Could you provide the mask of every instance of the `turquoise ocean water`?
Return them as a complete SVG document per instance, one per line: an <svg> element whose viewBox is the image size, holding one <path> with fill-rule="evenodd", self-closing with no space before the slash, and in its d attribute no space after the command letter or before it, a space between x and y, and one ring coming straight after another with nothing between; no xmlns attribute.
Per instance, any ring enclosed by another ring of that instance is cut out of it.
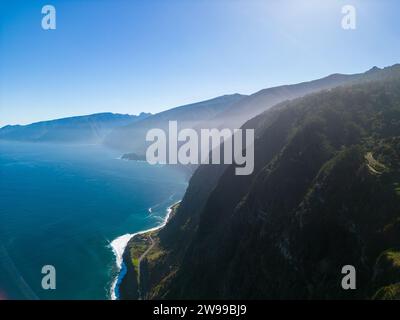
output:
<svg viewBox="0 0 400 320"><path fill-rule="evenodd" d="M120 154L97 146L67 146L0 142L0 298L27 299L109 299L111 285L117 272L114 255L109 245L112 240L119 236L154 227L162 222L168 207L183 197L187 184L184 174L176 170L162 166L150 166L146 162L124 161L119 159ZM41 286L42 275L41 270L44 265L53 265L56 269L56 290L43 290Z"/></svg>

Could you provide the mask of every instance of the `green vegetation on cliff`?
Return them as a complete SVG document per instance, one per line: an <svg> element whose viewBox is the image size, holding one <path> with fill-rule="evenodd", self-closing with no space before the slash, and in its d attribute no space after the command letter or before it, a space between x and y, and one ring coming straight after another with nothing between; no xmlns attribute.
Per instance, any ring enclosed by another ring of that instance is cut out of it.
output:
<svg viewBox="0 0 400 320"><path fill-rule="evenodd" d="M400 251L392 249L388 249L383 252L378 258L376 264L374 268L374 274L373 283L378 289L373 298L376 299L388 300L395 299L400 299Z"/></svg>
<svg viewBox="0 0 400 320"><path fill-rule="evenodd" d="M396 267L399 252L391 248L400 248L400 198L399 194L400 172L400 65L367 74L363 81L279 104L247 122L243 128L255 128L255 170L251 176L235 176L234 166L200 166L193 175L185 196L175 216L158 234L158 245L164 253L157 256L146 266L147 288L146 298L211 299L215 298L272 299L360 299L397 297L400 279ZM341 289L342 265L354 265L357 271L357 290L345 290Z"/></svg>
<svg viewBox="0 0 400 320"><path fill-rule="evenodd" d="M128 268L127 274L122 281L120 287L121 299L144 299L148 298L150 294L149 289L158 290L158 288L153 288L154 283L151 282L148 270L153 268L166 254L163 247L160 243L159 234L160 229L136 235L128 242L124 255L124 261ZM179 202L171 207L171 211L169 216L170 220L175 214L179 206Z"/></svg>

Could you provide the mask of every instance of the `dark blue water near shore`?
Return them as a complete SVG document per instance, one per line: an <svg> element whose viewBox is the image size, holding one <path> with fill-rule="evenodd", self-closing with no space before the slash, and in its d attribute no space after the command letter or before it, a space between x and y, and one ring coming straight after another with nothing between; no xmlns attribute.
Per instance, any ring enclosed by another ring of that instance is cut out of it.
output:
<svg viewBox="0 0 400 320"><path fill-rule="evenodd" d="M114 256L109 246L109 242L121 235L135 232L156 226L163 220L168 206L182 198L187 185L185 177L182 173L170 168L159 166L151 166L144 162L124 161L118 159L120 154L95 146L64 146L0 142L0 298L79 299L108 299L111 285L116 271ZM45 291L41 287L41 267L48 264L56 266L56 290ZM147 209L152 208L152 213Z"/></svg>

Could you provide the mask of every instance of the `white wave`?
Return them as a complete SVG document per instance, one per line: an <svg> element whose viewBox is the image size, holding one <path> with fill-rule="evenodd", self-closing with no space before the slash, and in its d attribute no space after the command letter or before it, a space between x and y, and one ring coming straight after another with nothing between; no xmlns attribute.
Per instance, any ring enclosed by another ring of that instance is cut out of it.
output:
<svg viewBox="0 0 400 320"><path fill-rule="evenodd" d="M161 224L155 227L145 230L132 234L126 234L118 237L111 242L110 246L114 254L116 259L116 263L118 270L117 275L112 284L111 289L110 295L112 300L116 300L117 298L115 292L119 277L119 273L120 273L123 261L123 255L126 247L130 239L135 236L141 234L157 230L164 227L168 221L172 211L172 207L179 203L181 201L177 201L177 202L173 204L167 208L167 214L163 220Z"/></svg>
<svg viewBox="0 0 400 320"><path fill-rule="evenodd" d="M120 269L122 264L123 258L123 254L127 244L133 235L131 234L125 234L113 240L110 244L111 247L116 258L116 263L118 268Z"/></svg>

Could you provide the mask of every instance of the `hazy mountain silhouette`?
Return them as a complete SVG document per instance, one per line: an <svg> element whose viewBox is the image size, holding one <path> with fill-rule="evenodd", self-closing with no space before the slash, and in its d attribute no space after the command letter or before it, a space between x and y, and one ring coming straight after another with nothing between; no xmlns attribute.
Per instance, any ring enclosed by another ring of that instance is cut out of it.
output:
<svg viewBox="0 0 400 320"><path fill-rule="evenodd" d="M243 100L246 96L238 94L231 95L226 95L208 100L178 107L161 112L141 121L122 127L116 129L107 136L104 142L106 146L120 150L125 153L132 152L139 154L144 154L148 144L146 141L146 135L149 130L155 128L159 128L168 132L168 121L177 121L179 130L185 128L193 128L201 126L216 117L220 113L230 109L236 104Z"/></svg>
<svg viewBox="0 0 400 320"><path fill-rule="evenodd" d="M72 143L101 143L104 137L113 129L119 126L130 124L149 117L152 114L146 113L142 113L136 116L110 113L100 113L91 115L71 117L54 120L38 122L28 125L9 125L0 129L0 139L5 140L15 140L22 141L43 142Z"/></svg>

